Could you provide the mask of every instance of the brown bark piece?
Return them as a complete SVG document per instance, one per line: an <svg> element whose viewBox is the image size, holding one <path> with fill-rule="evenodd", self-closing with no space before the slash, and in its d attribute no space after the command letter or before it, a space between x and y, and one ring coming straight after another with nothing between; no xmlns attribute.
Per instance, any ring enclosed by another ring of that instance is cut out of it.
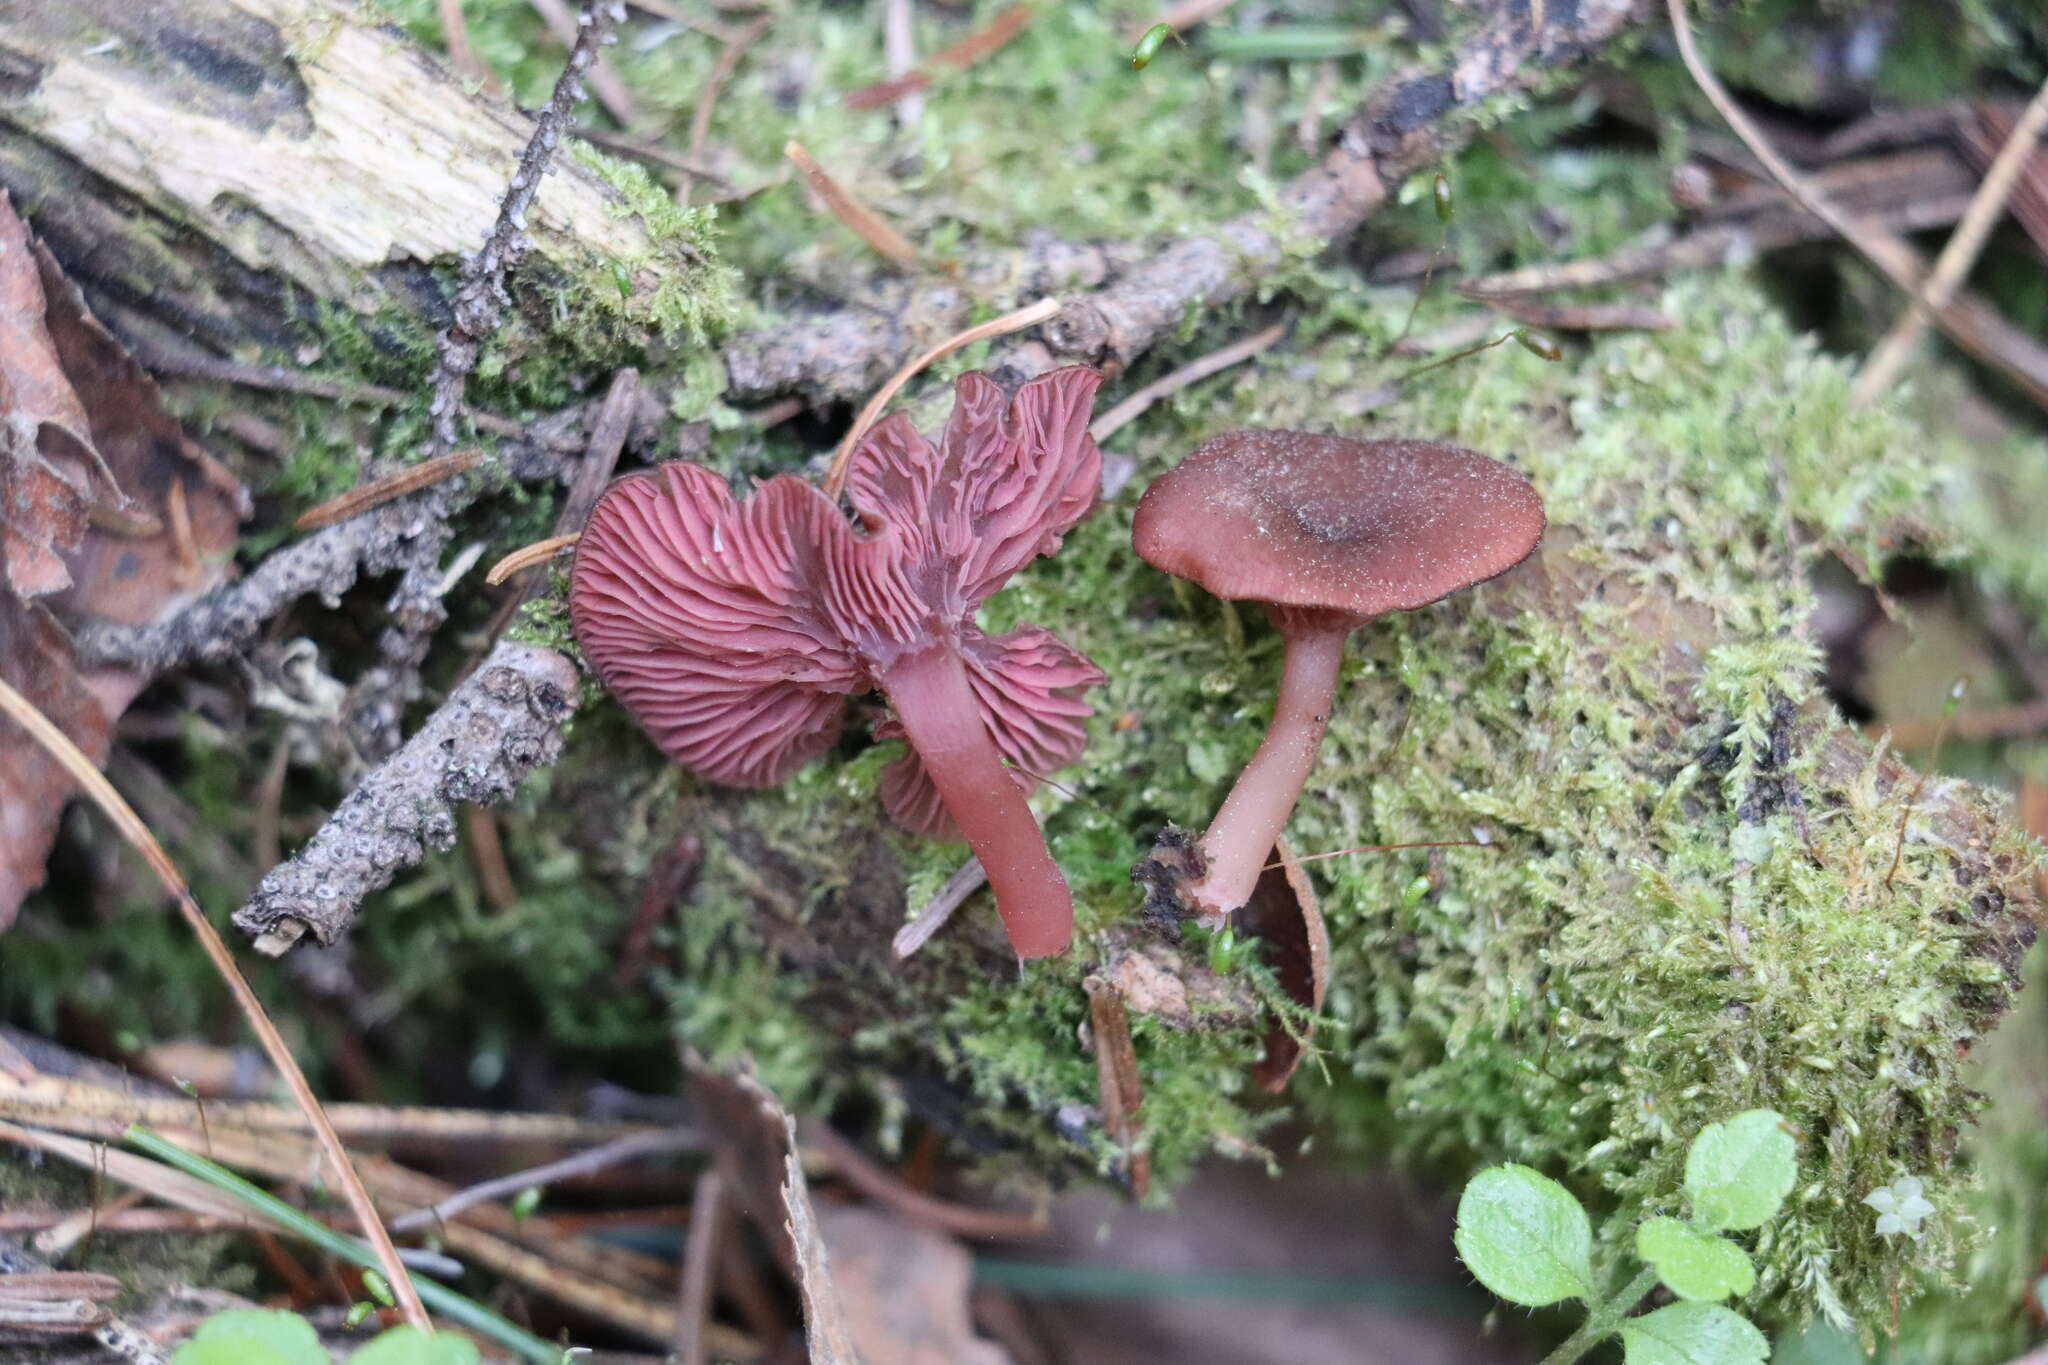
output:
<svg viewBox="0 0 2048 1365"><path fill-rule="evenodd" d="M1329 951L1327 932L1314 888L1292 850L1283 839L1274 850L1278 865L1264 869L1247 904L1236 913L1239 930L1262 941L1266 958L1290 999L1313 1014L1321 1009L1327 987ZM1252 1069L1252 1078L1269 1092L1281 1092L1301 1061L1311 1037L1313 1021L1290 1028L1290 1022L1275 1018L1267 1031L1265 1056Z"/></svg>

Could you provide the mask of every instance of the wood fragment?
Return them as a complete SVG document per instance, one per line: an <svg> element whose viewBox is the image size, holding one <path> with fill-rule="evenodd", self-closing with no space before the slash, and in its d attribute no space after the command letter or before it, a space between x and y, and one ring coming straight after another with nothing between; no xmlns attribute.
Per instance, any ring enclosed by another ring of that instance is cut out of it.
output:
<svg viewBox="0 0 2048 1365"><path fill-rule="evenodd" d="M143 822L93 764L33 706L4 681L0 681L0 708L48 753L62 761L85 793L127 842L143 857L174 901L312 1128L326 1162L392 1288L406 1322L429 1334L433 1329L417 1293L341 1141L292 1054L219 935L194 898L181 873Z"/></svg>
<svg viewBox="0 0 2048 1365"><path fill-rule="evenodd" d="M892 941L892 950L899 961L912 956L927 943L969 897L987 884L987 874L978 859L971 857L954 871L934 894L897 932Z"/></svg>
<svg viewBox="0 0 2048 1365"><path fill-rule="evenodd" d="M2032 161L2043 129L2048 127L2048 82L2044 82L2020 117L1990 167L1979 190L1939 255L1922 292L1868 357L1851 387L1852 402L1868 404L1891 387L1926 331L1932 310L1943 308L1972 269L1995 224L2004 216L2006 205Z"/></svg>
<svg viewBox="0 0 2048 1365"><path fill-rule="evenodd" d="M562 551L573 547L580 539L580 531L553 536L525 546L508 554L495 563L485 576L485 584L497 587L516 574L551 559Z"/></svg>
<svg viewBox="0 0 2048 1365"><path fill-rule="evenodd" d="M314 530L346 520L407 494L476 468L483 461L483 452L477 448L467 448L429 459L358 486L303 513L294 521L294 528L301 531Z"/></svg>
<svg viewBox="0 0 2048 1365"><path fill-rule="evenodd" d="M819 1231L798 1150L795 1121L784 1112L782 1119L787 1138L782 1199L787 1215L786 1227L795 1251L798 1285L803 1305L810 1365L865 1365L851 1335L845 1313L830 1275L826 1247Z"/></svg>
<svg viewBox="0 0 2048 1365"><path fill-rule="evenodd" d="M793 139L785 143L784 154L802 173L811 189L834 217L851 230L879 254L905 265L916 265L919 259L917 250L900 232L845 188L820 165L800 143Z"/></svg>
<svg viewBox="0 0 2048 1365"><path fill-rule="evenodd" d="M1122 1167L1133 1197L1142 1201L1150 1193L1151 1169L1149 1150L1143 1146L1143 1125L1140 1113L1143 1092L1123 994L1110 982L1092 974L1083 983L1088 1000L1097 1072L1098 1102L1105 1133L1122 1154Z"/></svg>
<svg viewBox="0 0 2048 1365"><path fill-rule="evenodd" d="M853 450L896 393L912 378L941 357L979 341L1028 328L1051 319L1062 310L1056 298L1047 298L961 332L924 351L896 372L876 392L852 423L821 485L829 498L836 500L842 491Z"/></svg>
<svg viewBox="0 0 2048 1365"><path fill-rule="evenodd" d="M493 911L504 912L516 906L520 898L507 862L495 813L483 806L464 805L462 812L471 862L483 900Z"/></svg>

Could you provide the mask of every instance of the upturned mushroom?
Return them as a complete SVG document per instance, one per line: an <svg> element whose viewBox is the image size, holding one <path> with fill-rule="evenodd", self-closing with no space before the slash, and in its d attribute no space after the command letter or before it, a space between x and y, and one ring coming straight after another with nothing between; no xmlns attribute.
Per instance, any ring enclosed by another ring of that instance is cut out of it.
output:
<svg viewBox="0 0 2048 1365"><path fill-rule="evenodd" d="M1071 366L1023 383L1012 400L979 372L958 379L954 407L936 449L898 412L872 427L851 455L848 492L858 526L815 486L780 474L737 501L720 474L682 461L616 482L596 508L577 548L569 595L575 636L602 681L669 755L710 781L744 788L776 785L836 741L849 693L881 690L894 715L877 733L905 737L911 752L884 771L881 797L900 826L931 837L964 837L985 868L1013 946L1024 959L1061 953L1071 941L1072 896L1025 799L1038 775L1076 760L1085 742L1083 689L1105 680L1093 662L1034 625L992 638L974 624L975 609L1032 559L1052 552L1095 502L1101 455L1087 428L1098 372Z"/></svg>
<svg viewBox="0 0 2048 1365"><path fill-rule="evenodd" d="M1262 602L1285 640L1283 674L1269 731L1198 844L1194 878L1179 886L1180 902L1210 924L1220 923L1247 900L1309 776L1327 727L1348 635L1383 613L1418 608L1507 571L1534 551L1546 525L1541 499L1525 477L1496 460L1446 443L1419 440L1362 440L1283 430L1240 430L1217 436L1148 487L1135 510L1133 545L1146 562L1224 598Z"/></svg>

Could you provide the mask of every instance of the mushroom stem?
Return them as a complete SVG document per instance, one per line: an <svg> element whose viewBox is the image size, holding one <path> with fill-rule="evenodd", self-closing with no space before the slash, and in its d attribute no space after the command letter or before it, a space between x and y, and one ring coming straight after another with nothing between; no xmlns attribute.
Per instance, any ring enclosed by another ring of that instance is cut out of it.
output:
<svg viewBox="0 0 2048 1365"><path fill-rule="evenodd" d="M1004 763L981 717L981 707L959 655L950 645L940 644L902 657L882 671L877 680L951 816L984 867L1013 947L1024 960L1065 952L1072 938L1073 905L1070 891L1017 781Z"/></svg>
<svg viewBox="0 0 2048 1365"><path fill-rule="evenodd" d="M1351 622L1338 626L1295 627L1287 636L1283 674L1272 720L1264 740L1241 774L1199 844L1205 863L1204 875L1184 891L1185 898L1206 923L1219 925L1248 899L1283 830L1314 763L1326 730Z"/></svg>

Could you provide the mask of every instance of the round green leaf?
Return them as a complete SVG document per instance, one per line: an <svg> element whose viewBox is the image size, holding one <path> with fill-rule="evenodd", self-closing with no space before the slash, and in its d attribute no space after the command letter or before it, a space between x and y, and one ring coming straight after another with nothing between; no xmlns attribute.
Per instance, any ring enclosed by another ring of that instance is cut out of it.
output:
<svg viewBox="0 0 2048 1365"><path fill-rule="evenodd" d="M1764 1365L1769 1353L1768 1341L1758 1329L1739 1314L1718 1305L1694 1302L1680 1302L1624 1322L1621 1327L1626 1365Z"/></svg>
<svg viewBox="0 0 2048 1365"><path fill-rule="evenodd" d="M1651 1218L1638 1228L1635 1247L1640 1258L1654 1267L1665 1285L1682 1298L1710 1302L1747 1294L1755 1283L1754 1269L1746 1253L1729 1239L1697 1230L1673 1217Z"/></svg>
<svg viewBox="0 0 2048 1365"><path fill-rule="evenodd" d="M330 1358L312 1326L304 1319L289 1312L255 1309L226 1310L206 1320L172 1357L172 1365L330 1365Z"/></svg>
<svg viewBox="0 0 2048 1365"><path fill-rule="evenodd" d="M1490 1291L1512 1302L1538 1308L1571 1297L1591 1300L1592 1292L1590 1220L1581 1205L1564 1187L1525 1166L1510 1164L1483 1170L1469 1182L1459 1202L1455 1245L1467 1267Z"/></svg>
<svg viewBox="0 0 2048 1365"><path fill-rule="evenodd" d="M1685 1189L1694 1207L1696 1222L1711 1229L1752 1229L1774 1218L1797 1176L1795 1144L1780 1115L1770 1110L1750 1110L1722 1123L1707 1125L1694 1140L1686 1160Z"/></svg>
<svg viewBox="0 0 2048 1365"><path fill-rule="evenodd" d="M400 1326L384 1332L350 1357L350 1365L478 1365L480 1355L475 1343L457 1333L443 1332L429 1336L410 1326Z"/></svg>

